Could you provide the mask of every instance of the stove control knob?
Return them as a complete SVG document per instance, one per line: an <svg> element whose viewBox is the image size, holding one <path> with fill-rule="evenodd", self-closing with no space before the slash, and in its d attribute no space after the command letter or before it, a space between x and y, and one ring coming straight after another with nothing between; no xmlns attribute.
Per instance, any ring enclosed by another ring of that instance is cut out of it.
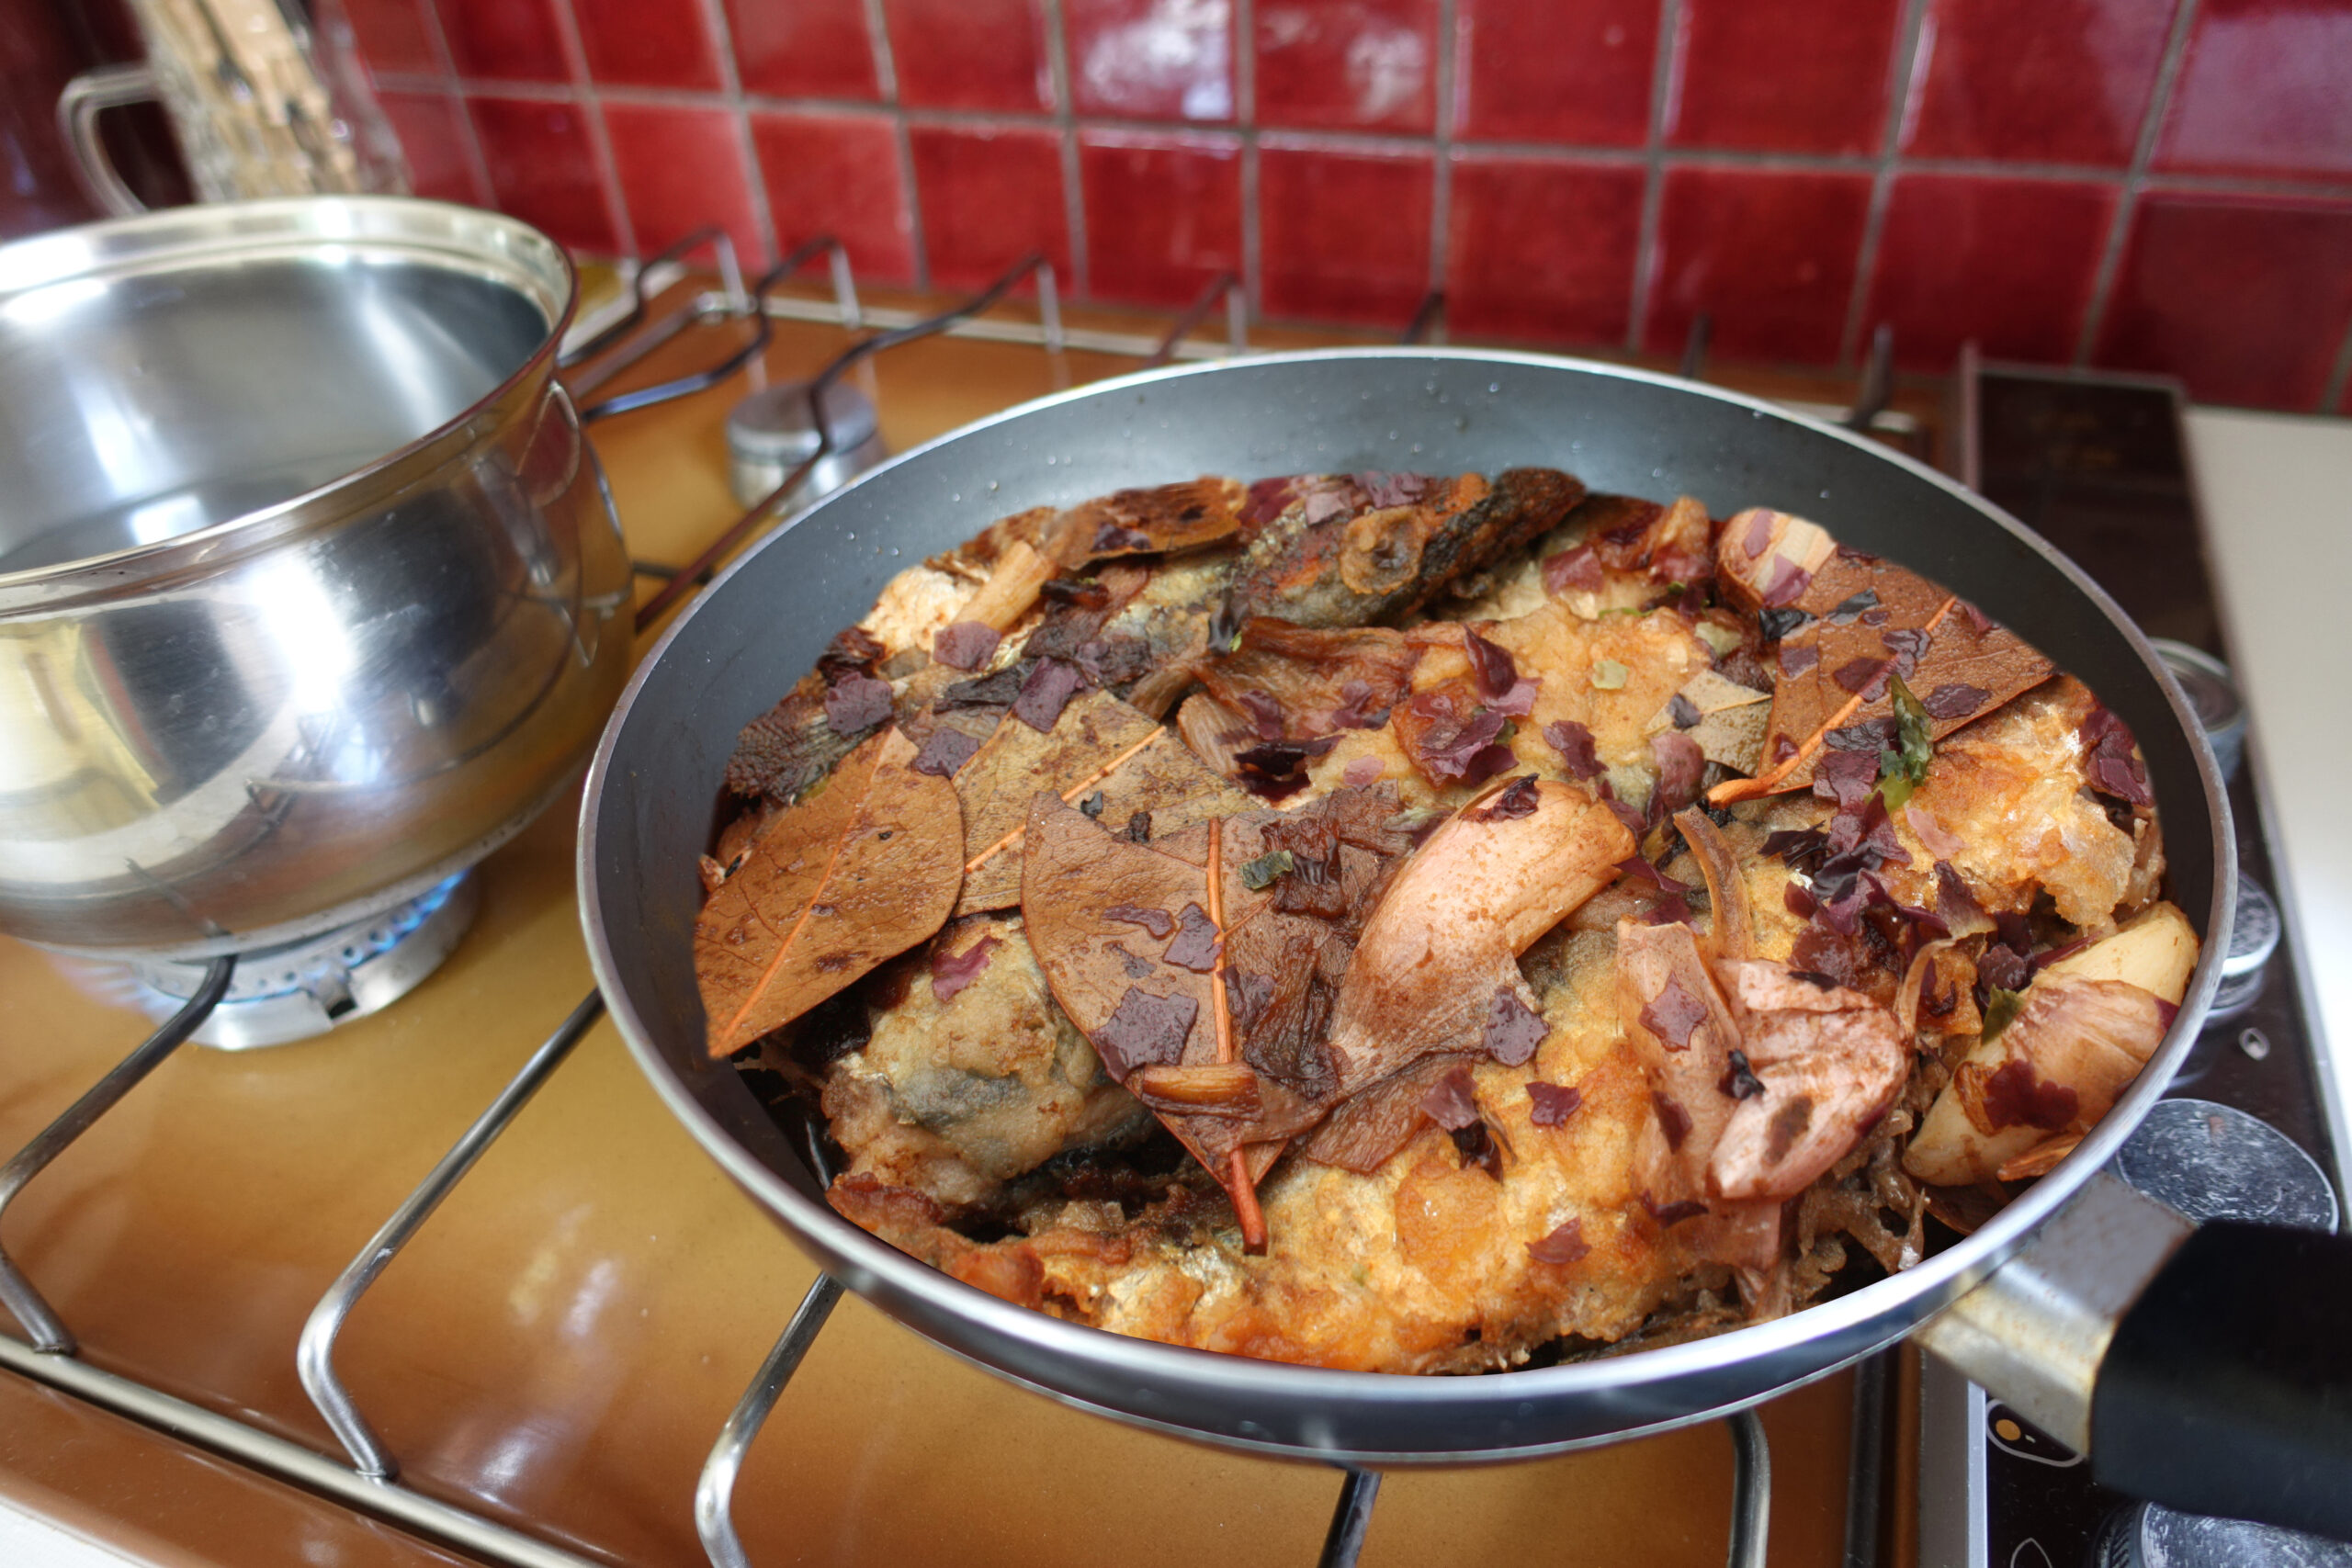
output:
<svg viewBox="0 0 2352 1568"><path fill-rule="evenodd" d="M2236 907L2228 949L2222 964L2222 978L2207 1016L2208 1026L2234 1019L2246 1011L2263 990L2265 966L2277 949L2284 925L2273 897L2256 883L2242 875L2238 879Z"/></svg>
<svg viewBox="0 0 2352 1568"><path fill-rule="evenodd" d="M2113 1169L2125 1182L2197 1222L2227 1219L2334 1231L2339 1213L2333 1187L2312 1157L2274 1126L2243 1111L2214 1101L2185 1098L2158 1100L2116 1156Z"/></svg>
<svg viewBox="0 0 2352 1568"><path fill-rule="evenodd" d="M2132 1504L2112 1516L2102 1529L2091 1556L2092 1568L2352 1568L2352 1545L2257 1523L2184 1514L2152 1504Z"/></svg>

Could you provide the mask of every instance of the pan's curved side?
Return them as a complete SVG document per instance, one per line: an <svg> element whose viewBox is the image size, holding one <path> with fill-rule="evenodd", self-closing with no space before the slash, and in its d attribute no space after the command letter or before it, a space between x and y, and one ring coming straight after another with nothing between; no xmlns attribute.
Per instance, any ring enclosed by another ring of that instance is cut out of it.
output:
<svg viewBox="0 0 2352 1568"><path fill-rule="evenodd" d="M1015 410L909 454L830 499L737 562L685 613L639 670L599 746L583 809L579 879L591 960L625 1038L665 1100L719 1163L843 1282L954 1352L1066 1403L1241 1449L1403 1461L1498 1457L1574 1446L1734 1407L1827 1371L1902 1335L1984 1276L2120 1145L2188 1049L2218 979L2219 944L2209 944L2174 1031L2154 1065L2076 1155L1976 1235L1910 1271L1771 1324L1637 1355L1478 1379L1415 1379L1292 1368L1128 1340L1009 1306L920 1265L833 1214L797 1154L728 1065L705 1059L690 945L714 794L738 729L804 673L832 632L859 616L890 574L1016 509L1197 475L1385 468L1445 472L1544 463L1571 469L1597 490L1697 496L1718 515L1755 503L1804 513L1851 544L1912 565L1987 608L2091 685L2139 735L2167 823L2176 895L2204 931L2226 930L2235 867L2218 773L2188 706L2138 635L2077 570L1987 504L1877 446L1736 396L1621 368L1527 355L1394 349L1288 355L1127 378Z"/></svg>

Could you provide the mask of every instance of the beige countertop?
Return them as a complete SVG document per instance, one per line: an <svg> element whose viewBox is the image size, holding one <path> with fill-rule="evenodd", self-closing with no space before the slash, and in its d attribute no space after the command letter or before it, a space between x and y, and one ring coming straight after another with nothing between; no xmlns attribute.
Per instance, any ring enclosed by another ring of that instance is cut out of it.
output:
<svg viewBox="0 0 2352 1568"><path fill-rule="evenodd" d="M2274 834L2279 897L2299 945L2329 1087L2339 1148L2352 1122L2352 833L2346 830L2339 794L2352 776L2352 699L2343 681L2344 583L2352 578L2352 421L2196 409L2187 418L2190 454L2235 673L2249 708L2249 750L2263 773Z"/></svg>

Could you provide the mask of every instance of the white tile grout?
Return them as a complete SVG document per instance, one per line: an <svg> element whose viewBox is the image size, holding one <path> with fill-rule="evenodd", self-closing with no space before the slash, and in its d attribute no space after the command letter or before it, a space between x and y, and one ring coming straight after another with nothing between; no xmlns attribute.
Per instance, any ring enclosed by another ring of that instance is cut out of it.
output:
<svg viewBox="0 0 2352 1568"><path fill-rule="evenodd" d="M1058 130L1058 152L1062 172L1065 220L1069 253L1069 277L1056 277L1056 287L1069 296L1084 297L1091 292L1091 265L1075 119L1075 108L1069 59L1063 0L1043 0L1042 15L1048 67L1055 101L1053 122Z"/></svg>
<svg viewBox="0 0 2352 1568"><path fill-rule="evenodd" d="M435 0L419 0L418 10L430 49L440 69L437 76L422 78L419 89L445 95L459 124L462 147L476 186L476 197L485 207L495 203L496 196L482 147L465 98L458 86L458 75ZM379 87L396 73L376 77Z"/></svg>
<svg viewBox="0 0 2352 1568"><path fill-rule="evenodd" d="M764 251L764 259L746 266L754 276L781 258L784 249L772 216L763 164L751 130L749 112L741 86L731 29L722 0L701 0L701 6L720 76L721 90L734 130L758 239Z"/></svg>
<svg viewBox="0 0 2352 1568"><path fill-rule="evenodd" d="M601 192L623 250L639 246L603 105L724 109L731 116L759 237L774 256L782 247L750 118L754 113L886 116L893 125L917 288L931 288L928 248L909 132L921 126L1050 130L1057 132L1073 274L1062 286L1074 298L1088 294L1090 244L1079 153L1080 135L1092 130L1174 140L1204 133L1240 143L1242 271L1255 316L1264 309L1260 149L1430 158L1433 175L1428 287L1444 288L1450 254L1453 163L1510 161L1642 168L1645 175L1624 348L1639 353L1661 282L1660 231L1666 175L1679 167L1831 172L1871 175L1872 191L1836 361L1849 365L1860 351L1893 182L1903 175L2086 184L2112 188L2118 196L2074 354L2076 365L2087 365L2104 325L2142 197L2150 192L2264 196L2331 204L2352 201L2352 180L2154 173L2151 166L2196 19L2196 0L2178 0L2132 157L2127 166L1905 156L1901 143L1921 90L1918 67L1932 0L1908 0L1890 71L1885 141L1876 153L1843 155L1668 148L1665 140L1681 68L1677 50L1685 0L1662 3L1645 143L1637 147L1460 139L1453 124L1463 89L1456 0L1439 0L1433 125L1429 136L1340 130L1262 130L1255 119L1255 0L1232 0L1230 22L1235 118L1225 125L1076 113L1064 0L1039 0L1056 104L1047 115L911 107L900 102L883 0L862 0L881 100L747 93L740 78L723 0L699 0L721 73L719 92L619 85L593 80L572 0L553 6L569 81L559 83L460 77L438 10L429 1L420 7L435 70L376 73L383 91L438 96L457 112L462 154L480 199L496 201L485 147L469 106L481 97L571 104L583 114ZM2322 409L2333 408L2352 378L2352 332L2334 358Z"/></svg>
<svg viewBox="0 0 2352 1568"><path fill-rule="evenodd" d="M1871 288L1903 135L1912 120L1909 106L1917 88L1913 81L1920 35L1931 0L1906 0L1889 67L1883 140L1873 177L1863 232L1856 257L1854 279L1836 358L1838 366L1852 367L1859 354Z"/></svg>
<svg viewBox="0 0 2352 1568"><path fill-rule="evenodd" d="M901 214L905 220L915 288L927 291L932 287L927 232L921 207L920 193L911 149L910 128L900 103L894 52L882 0L865 0L864 8L879 93L893 123L895 144L899 165L901 194Z"/></svg>
<svg viewBox="0 0 2352 1568"><path fill-rule="evenodd" d="M1679 88L1679 47L1682 9L1681 0L1664 0L1660 6L1645 145L1641 155L1645 175L1638 228L1627 324L1622 347L1629 353L1640 353L1646 321L1651 310L1658 269L1658 233L1661 223L1666 163L1664 149L1667 115Z"/></svg>
<svg viewBox="0 0 2352 1568"><path fill-rule="evenodd" d="M2178 1L2130 164L2124 173L2073 356L2075 367L2087 367L2103 325L2136 212L2138 197L2170 105L2172 90L2193 28L2197 0Z"/></svg>
<svg viewBox="0 0 2352 1568"><path fill-rule="evenodd" d="M1426 290L1444 290L1449 287L1448 269L1452 198L1451 153L1457 107L1457 0L1439 0L1434 67L1431 226Z"/></svg>
<svg viewBox="0 0 2352 1568"><path fill-rule="evenodd" d="M552 8L566 63L588 133L618 253L628 257L639 254L631 214L619 179L609 131L603 112L600 90L589 69L582 38L571 0L553 0Z"/></svg>
<svg viewBox="0 0 2352 1568"><path fill-rule="evenodd" d="M1259 151L1255 118L1255 30L1254 0L1233 0L1229 24L1232 29L1229 50L1236 124L1242 138L1241 175L1241 271L1249 320L1253 323L1263 316Z"/></svg>

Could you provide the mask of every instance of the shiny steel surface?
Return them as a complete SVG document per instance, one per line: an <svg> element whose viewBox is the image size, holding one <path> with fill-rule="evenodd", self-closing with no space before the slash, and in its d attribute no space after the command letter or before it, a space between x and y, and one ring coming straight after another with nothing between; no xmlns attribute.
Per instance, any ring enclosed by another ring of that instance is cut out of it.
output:
<svg viewBox="0 0 2352 1568"><path fill-rule="evenodd" d="M628 567L601 475L551 368L573 289L568 263L550 241L510 219L433 203L359 197L192 208L62 231L0 247L0 931L67 948L193 956L293 941L418 893L489 852L565 785L624 675L629 640L609 626L628 593Z"/></svg>
<svg viewBox="0 0 2352 1568"><path fill-rule="evenodd" d="M2099 1368L2124 1313L2195 1227L2182 1215L2106 1171L2098 1171L2014 1258L1919 1331L1923 1347L1968 1375L2078 1454L2091 1450L2091 1408Z"/></svg>
<svg viewBox="0 0 2352 1568"><path fill-rule="evenodd" d="M578 876L591 959L621 1032L656 1089L711 1156L846 1285L922 1334L1004 1377L1074 1405L1249 1451L1406 1463L1556 1451L1723 1413L1823 1374L1898 1338L1983 1281L2116 1152L2188 1051L2219 976L2223 943L2208 942L2174 1027L2148 1068L2075 1154L1976 1234L1909 1270L1781 1320L1638 1354L1480 1378L1411 1379L1283 1366L1130 1340L1017 1309L921 1265L834 1214L798 1153L728 1065L707 1061L689 949L712 795L740 726L771 704L898 569L1021 508L1206 473L1412 468L1442 472L1555 462L1602 490L1697 496L1718 514L1759 502L1805 513L1853 545L1912 565L1984 606L2091 685L2137 732L2165 812L2176 897L2204 934L2228 928L2235 874L2227 805L2202 729L2154 653L2098 587L2013 520L1937 473L1861 438L1732 393L1619 367L1508 353L1390 349L1322 352L1129 377L1030 404L922 447L854 483L742 558L687 609L640 669L598 749L582 822Z"/></svg>

